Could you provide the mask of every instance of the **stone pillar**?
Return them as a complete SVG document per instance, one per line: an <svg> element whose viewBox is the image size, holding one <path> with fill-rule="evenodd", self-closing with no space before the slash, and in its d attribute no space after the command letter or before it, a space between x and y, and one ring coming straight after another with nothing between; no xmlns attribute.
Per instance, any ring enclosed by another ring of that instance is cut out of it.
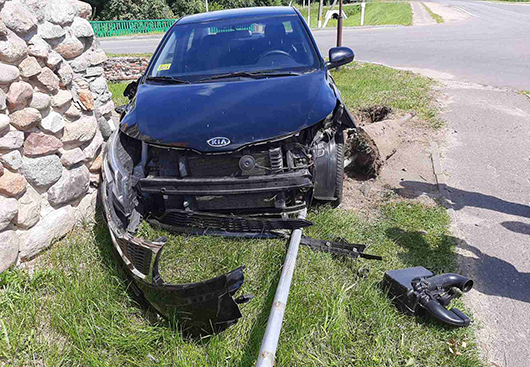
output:
<svg viewBox="0 0 530 367"><path fill-rule="evenodd" d="M108 59L101 49L88 21L92 13L91 5L77 0L0 0L0 273L17 261L31 258L50 245L53 240L71 231L75 224L93 218L100 175L101 161L105 140L115 128L111 115L114 107L104 74L103 63Z"/></svg>

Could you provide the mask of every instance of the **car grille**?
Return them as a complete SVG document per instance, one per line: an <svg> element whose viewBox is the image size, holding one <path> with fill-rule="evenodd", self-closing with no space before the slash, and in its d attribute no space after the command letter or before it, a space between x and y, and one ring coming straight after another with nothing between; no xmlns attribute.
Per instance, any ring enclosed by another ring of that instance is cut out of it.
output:
<svg viewBox="0 0 530 367"><path fill-rule="evenodd" d="M221 177L234 175L240 171L239 164L241 157L228 155L216 156L194 155L188 155L187 160L189 173L191 177ZM253 170L240 172L242 176L263 175L267 173L267 169L259 167L270 167L268 152L263 153L253 154L253 156L256 162L256 166Z"/></svg>
<svg viewBox="0 0 530 367"><path fill-rule="evenodd" d="M173 226L223 230L233 232L255 232L259 233L273 230L288 229L293 229L311 226L312 222L306 220L296 219L264 218L248 218L225 215L193 212L182 210L170 210L157 219L160 223Z"/></svg>

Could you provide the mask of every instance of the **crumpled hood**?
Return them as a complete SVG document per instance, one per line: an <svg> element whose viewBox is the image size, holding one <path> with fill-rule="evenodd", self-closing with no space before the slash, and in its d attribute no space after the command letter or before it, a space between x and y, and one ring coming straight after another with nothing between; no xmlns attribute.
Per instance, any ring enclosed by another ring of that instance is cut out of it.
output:
<svg viewBox="0 0 530 367"><path fill-rule="evenodd" d="M132 108L122 121L121 130L129 136L151 143L189 148L204 152L231 151L249 143L262 141L295 132L315 124L323 119L332 112L336 105L337 99L325 77L325 71L317 71L302 76L236 81L220 81L209 83L174 85L168 84L144 84L140 85ZM216 148L209 145L206 141L218 137L222 137L230 139L230 145Z"/></svg>

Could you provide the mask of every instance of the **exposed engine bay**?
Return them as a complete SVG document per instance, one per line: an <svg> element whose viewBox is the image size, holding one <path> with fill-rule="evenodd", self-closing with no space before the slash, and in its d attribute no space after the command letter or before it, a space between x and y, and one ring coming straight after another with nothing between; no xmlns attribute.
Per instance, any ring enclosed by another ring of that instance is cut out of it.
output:
<svg viewBox="0 0 530 367"><path fill-rule="evenodd" d="M181 285L167 285L158 273L158 263L166 240L148 241L135 236L142 220L174 232L260 238L281 235L282 231L311 226L311 222L296 216L310 205L314 199L340 202L341 189L337 190L336 170L343 162L343 146L343 127L340 119L344 116L353 123L340 104L333 114L321 123L288 136L248 145L235 151L207 154L189 149L149 143L133 138L118 129L109 140L104 165L101 192L106 216L115 246L116 252L123 261L125 271L134 281L133 288L164 316L184 320L192 333L217 332L236 322L241 315L237 304L247 300L244 296L234 299L235 294L243 283L243 267L205 282Z"/></svg>

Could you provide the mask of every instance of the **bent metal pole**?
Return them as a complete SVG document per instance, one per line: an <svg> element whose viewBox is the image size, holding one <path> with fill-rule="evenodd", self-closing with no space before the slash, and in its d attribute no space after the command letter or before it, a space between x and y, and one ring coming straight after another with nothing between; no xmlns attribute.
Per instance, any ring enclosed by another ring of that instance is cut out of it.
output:
<svg viewBox="0 0 530 367"><path fill-rule="evenodd" d="M255 367L273 367L279 338L281 330L286 306L290 290L293 275L299 248L302 234L302 228L293 230L291 237L283 268L276 292L261 346L257 362ZM299 219L305 219L308 209L304 209L298 216Z"/></svg>

